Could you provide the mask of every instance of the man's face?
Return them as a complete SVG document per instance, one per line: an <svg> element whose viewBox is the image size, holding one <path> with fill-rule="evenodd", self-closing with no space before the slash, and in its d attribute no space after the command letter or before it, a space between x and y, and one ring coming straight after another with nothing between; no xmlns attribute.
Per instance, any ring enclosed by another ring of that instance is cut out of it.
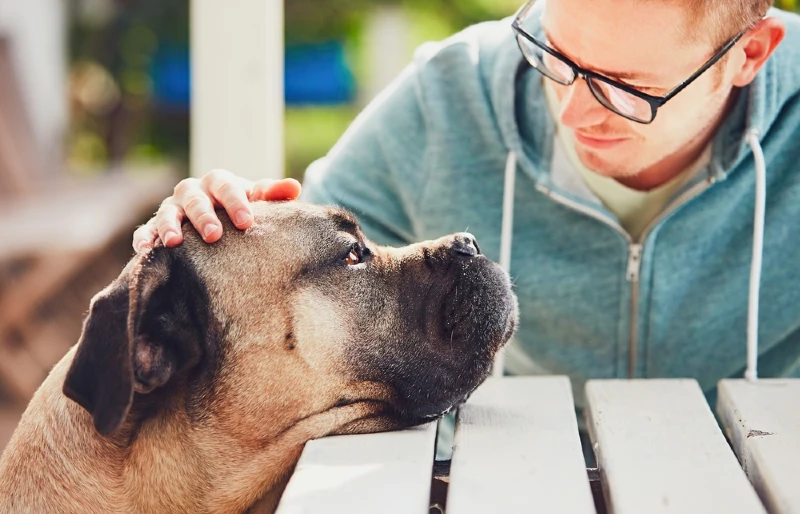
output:
<svg viewBox="0 0 800 514"><path fill-rule="evenodd" d="M688 14L678 2L618 0L548 0L543 21L549 44L579 65L633 86L651 95L661 96L686 79L716 51L709 38L685 36L690 26ZM634 175L668 158L681 167L681 154L691 153L713 128L731 91L730 81L720 78L717 66L702 75L660 109L654 121L648 126L627 120L600 105L593 96L584 80L578 79L572 86L563 86L550 80L561 106L560 119L574 134L575 149L582 162L601 175L618 178Z"/></svg>

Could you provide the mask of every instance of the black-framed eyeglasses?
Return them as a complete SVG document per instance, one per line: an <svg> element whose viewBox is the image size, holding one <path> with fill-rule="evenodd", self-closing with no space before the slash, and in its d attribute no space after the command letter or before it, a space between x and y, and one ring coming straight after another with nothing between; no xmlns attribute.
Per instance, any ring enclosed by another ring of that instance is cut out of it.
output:
<svg viewBox="0 0 800 514"><path fill-rule="evenodd" d="M627 119L644 124L649 124L654 120L658 109L680 92L723 57L752 26L740 32L719 49L711 58L689 77L663 96L653 96L599 74L581 67L562 54L556 51L523 30L521 26L536 0L531 0L522 6L513 19L512 26L520 49L527 62L545 76L564 86L570 85L578 78L584 78L590 90L599 103L613 112Z"/></svg>

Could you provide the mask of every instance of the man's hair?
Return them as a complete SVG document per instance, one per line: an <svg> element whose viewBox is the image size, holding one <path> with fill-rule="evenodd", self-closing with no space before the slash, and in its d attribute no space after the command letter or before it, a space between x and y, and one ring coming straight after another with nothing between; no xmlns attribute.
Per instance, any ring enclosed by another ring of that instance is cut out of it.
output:
<svg viewBox="0 0 800 514"><path fill-rule="evenodd" d="M690 29L692 38L709 40L715 48L719 48L735 35L759 21L767 12L773 4L773 0L679 0L689 8L689 15L695 20Z"/></svg>

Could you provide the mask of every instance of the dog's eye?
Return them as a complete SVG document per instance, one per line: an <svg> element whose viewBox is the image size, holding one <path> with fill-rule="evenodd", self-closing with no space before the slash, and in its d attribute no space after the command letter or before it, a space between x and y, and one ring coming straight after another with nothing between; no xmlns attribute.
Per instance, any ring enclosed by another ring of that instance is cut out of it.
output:
<svg viewBox="0 0 800 514"><path fill-rule="evenodd" d="M346 262L349 266L353 266L360 263L361 261L361 257L355 249L353 249L347 254L346 258Z"/></svg>

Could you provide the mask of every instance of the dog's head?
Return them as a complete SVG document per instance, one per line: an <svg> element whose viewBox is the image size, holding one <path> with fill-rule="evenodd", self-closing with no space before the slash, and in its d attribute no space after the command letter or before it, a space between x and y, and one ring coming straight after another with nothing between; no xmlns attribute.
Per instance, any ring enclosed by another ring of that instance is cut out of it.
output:
<svg viewBox="0 0 800 514"><path fill-rule="evenodd" d="M365 239L355 218L345 211L295 202L279 203L254 203L255 224L245 231L237 231L220 211L226 233L218 243L205 244L188 224L184 226L185 242L174 250L160 246L128 263L118 279L94 298L62 390L91 414L97 432L111 435L129 419L140 423L177 410L199 425L216 424L228 436L257 445L274 439L302 422L314 425L311 435L397 429L434 419L464 399L487 377L495 354L509 338L516 324L516 303L507 274L481 254L470 235L460 234L401 248L380 247Z"/></svg>

